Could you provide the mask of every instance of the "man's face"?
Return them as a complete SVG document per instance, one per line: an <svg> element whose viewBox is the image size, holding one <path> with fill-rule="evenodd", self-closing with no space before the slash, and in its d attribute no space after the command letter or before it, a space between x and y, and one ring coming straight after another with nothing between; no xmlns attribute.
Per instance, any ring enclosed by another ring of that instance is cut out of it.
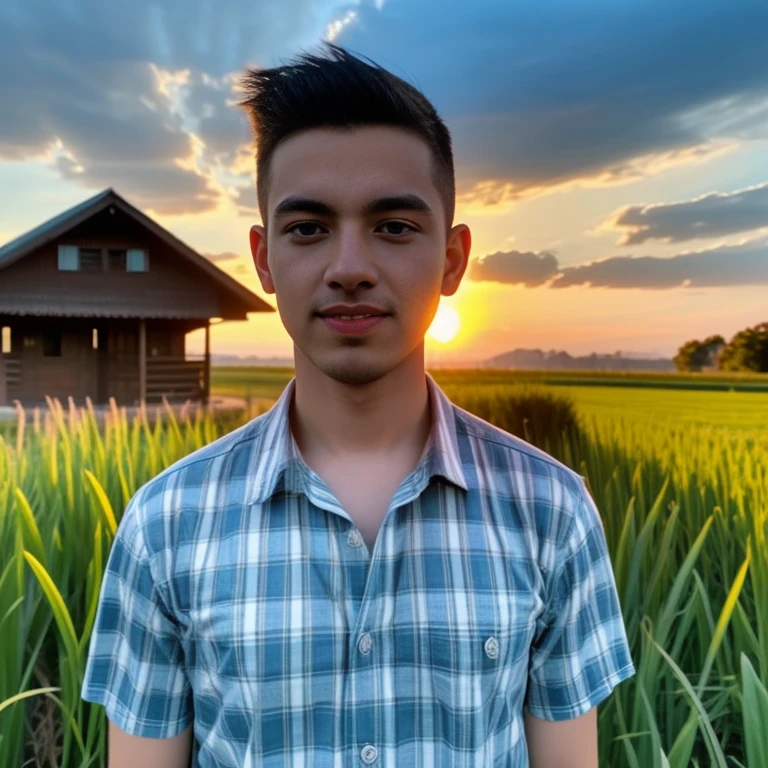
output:
<svg viewBox="0 0 768 768"><path fill-rule="evenodd" d="M331 128L306 131L283 140L273 155L269 191L267 228L254 224L250 236L253 257L264 291L275 294L281 319L297 350L317 368L335 380L360 385L377 380L418 350L437 310L441 294L451 295L457 290L469 256L470 237L467 225L457 225L445 243L445 214L431 175L429 146L419 137L401 129L379 126L346 131ZM360 333L347 334L337 331L318 314L335 304L359 304L370 304L388 314L373 327ZM424 202L426 210L413 210L400 203L390 210L364 211L373 200L407 196ZM281 213L280 206L294 196L324 203L328 210L317 210L305 204Z"/></svg>

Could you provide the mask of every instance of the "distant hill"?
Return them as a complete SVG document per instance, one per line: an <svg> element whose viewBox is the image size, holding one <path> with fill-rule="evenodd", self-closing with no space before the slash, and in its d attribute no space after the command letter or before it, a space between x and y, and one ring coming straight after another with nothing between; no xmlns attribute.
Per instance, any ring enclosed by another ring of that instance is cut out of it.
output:
<svg viewBox="0 0 768 768"><path fill-rule="evenodd" d="M585 370L677 371L672 359L644 357L642 353L619 351L613 354L599 354L595 353L585 356L571 356L568 352L551 350L547 352L539 349L523 349L519 348L482 361L461 363L452 362L430 363L426 366L431 369L444 367L455 368L467 367L476 368L506 368L530 370ZM211 354L211 366L274 367L294 367L293 357L260 357L253 355L242 357L237 355Z"/></svg>
<svg viewBox="0 0 768 768"><path fill-rule="evenodd" d="M540 349L518 349L513 350L490 358L481 363L479 367L490 368L505 368L529 370L589 370L612 371L652 371L673 372L677 370L672 359L636 357L636 353L624 353L620 351L613 354L602 354L592 353L586 356L571 356L568 352L551 350L547 352Z"/></svg>

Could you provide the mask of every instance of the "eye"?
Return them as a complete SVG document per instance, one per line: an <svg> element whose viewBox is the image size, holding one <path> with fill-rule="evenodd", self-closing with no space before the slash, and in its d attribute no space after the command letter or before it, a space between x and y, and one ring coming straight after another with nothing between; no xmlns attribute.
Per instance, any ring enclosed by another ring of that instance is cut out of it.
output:
<svg viewBox="0 0 768 768"><path fill-rule="evenodd" d="M287 228L286 233L296 234L299 239L310 239L318 234L318 232L307 234L306 229L321 227L319 224L311 222L299 222ZM382 223L379 227L398 227L405 228L406 232L394 232L384 233L395 237L399 237L410 232L417 232L416 228L404 222L394 220ZM304 229L303 235L298 232L298 229Z"/></svg>
<svg viewBox="0 0 768 768"><path fill-rule="evenodd" d="M398 221L390 221L382 224L381 226L388 226L403 227L411 232L416 232L417 230L415 228L404 222ZM399 233L389 233L396 236L404 234L409 234L406 232Z"/></svg>
<svg viewBox="0 0 768 768"><path fill-rule="evenodd" d="M293 231L299 228L312 228L320 226L318 224L310 222L302 222L295 224L285 230L288 233L293 233ZM300 236L299 235L299 239L309 239L315 235L309 234L310 235L305 234Z"/></svg>

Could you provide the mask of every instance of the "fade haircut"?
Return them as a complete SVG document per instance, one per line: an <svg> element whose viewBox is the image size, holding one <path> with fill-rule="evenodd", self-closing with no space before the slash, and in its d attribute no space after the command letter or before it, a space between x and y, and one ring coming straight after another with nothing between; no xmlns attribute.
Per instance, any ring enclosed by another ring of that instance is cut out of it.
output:
<svg viewBox="0 0 768 768"><path fill-rule="evenodd" d="M447 240L452 227L455 210L455 179L451 136L447 127L429 100L416 88L370 60L370 65L338 45L324 40L330 54L329 58L302 52L294 63L269 69L248 69L239 83L246 96L237 105L247 111L255 138L258 205L265 228L268 221L267 205L271 160L278 144L294 133L315 128L332 127L349 130L359 127L383 125L399 127L413 131L427 142L432 157L431 176L444 208Z"/></svg>

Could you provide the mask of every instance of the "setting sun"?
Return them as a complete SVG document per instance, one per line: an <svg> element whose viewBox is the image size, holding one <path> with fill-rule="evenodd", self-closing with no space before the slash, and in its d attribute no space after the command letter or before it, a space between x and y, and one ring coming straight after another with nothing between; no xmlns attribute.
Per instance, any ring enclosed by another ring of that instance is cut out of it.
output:
<svg viewBox="0 0 768 768"><path fill-rule="evenodd" d="M460 325L460 317L457 311L453 307L441 304L438 308L437 312L428 332L431 337L441 342L445 343L453 339L459 331Z"/></svg>

